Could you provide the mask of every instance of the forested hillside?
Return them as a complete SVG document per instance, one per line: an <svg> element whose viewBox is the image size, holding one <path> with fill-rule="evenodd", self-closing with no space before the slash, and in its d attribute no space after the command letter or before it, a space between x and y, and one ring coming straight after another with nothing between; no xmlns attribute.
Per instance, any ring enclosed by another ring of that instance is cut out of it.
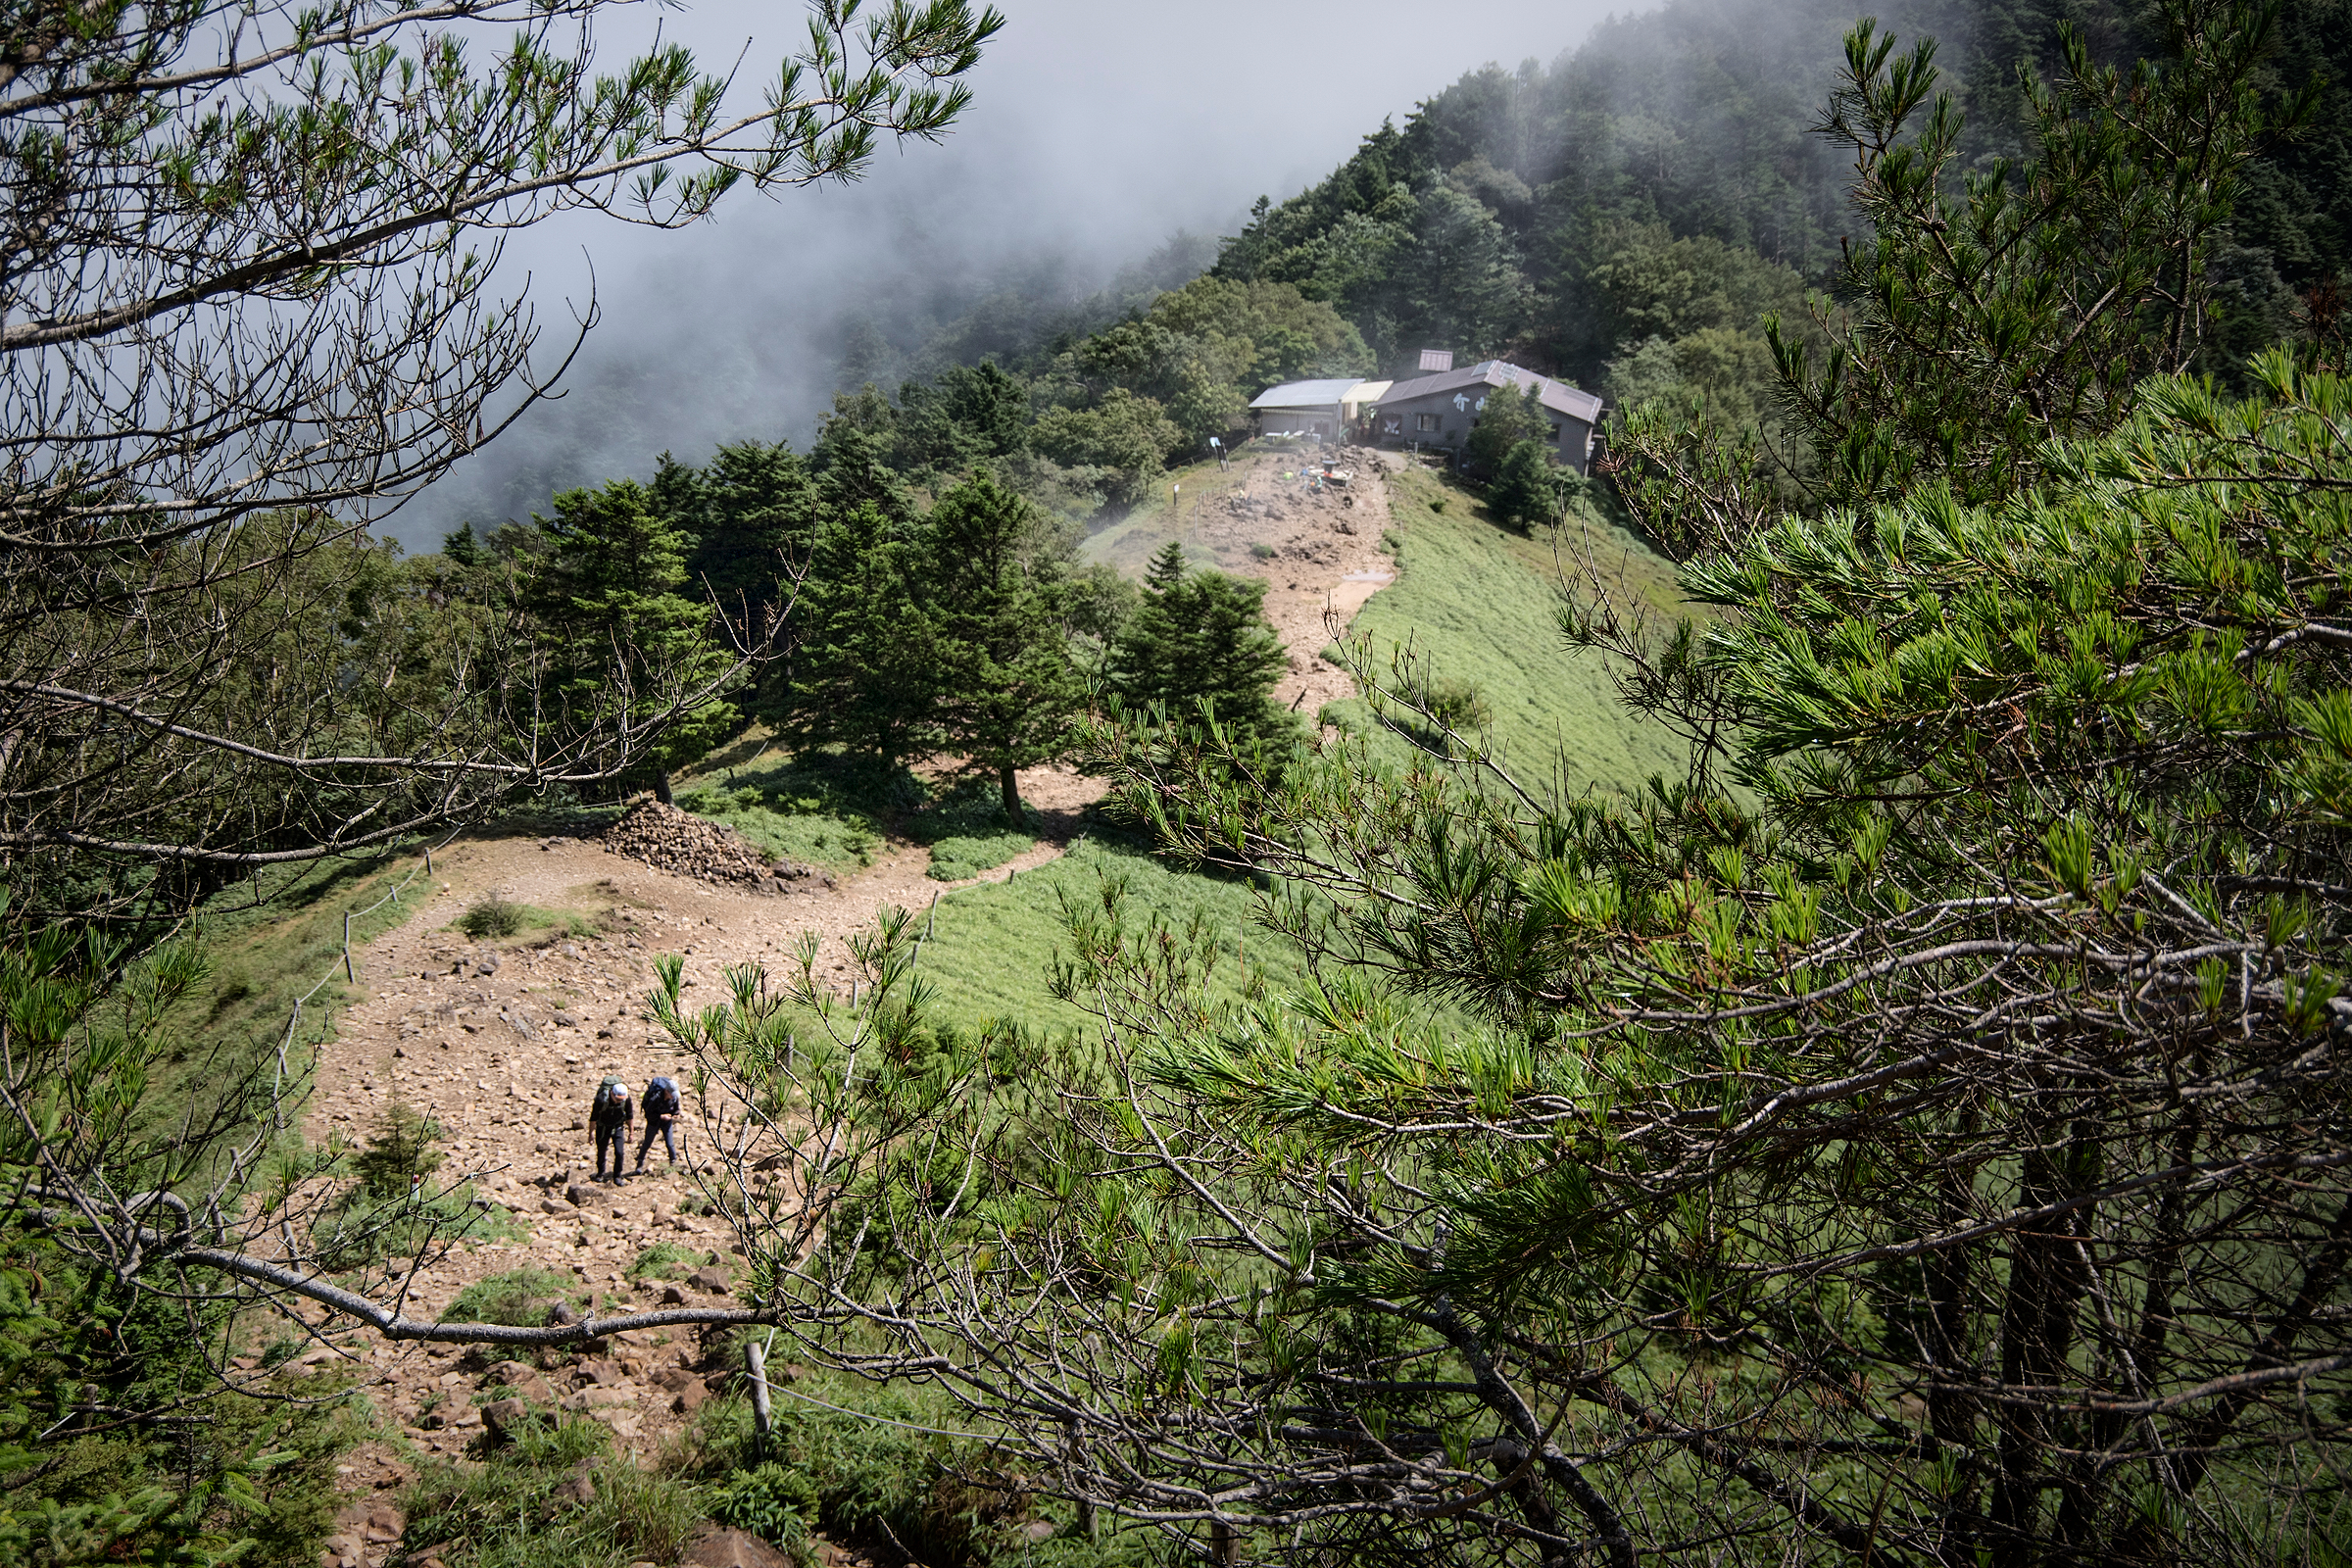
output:
<svg viewBox="0 0 2352 1568"><path fill-rule="evenodd" d="M1856 8L1824 0L1677 0L1657 11L1610 21L1550 66L1475 72L1426 102L1399 126L1383 125L1322 184L1279 204L1261 200L1248 228L1223 246L1214 276L1290 282L1346 315L1386 369L1419 346L1447 347L1468 358L1503 357L1631 403L1680 385L1714 395L1737 419L1761 416L1771 366L1759 324L1766 312L1800 318L1805 290L1826 285L1858 222L1847 199L1853 161L1817 133ZM2320 74L2330 84L2305 135L2268 149L2249 173L2231 241L2217 248L2208 369L2234 378L2247 352L2286 331L2298 294L2338 277L2352 245L2352 22L2334 5L2289 5L2269 69L2276 97ZM1936 38L1942 83L1968 118L1961 149L1969 172L2024 156L2029 103L2020 69L2045 78L2059 65L2058 24L2078 24L2101 64L2127 63L2163 46L2150 8L2109 0L2078 5L2041 0L1905 0L1874 11L1897 36Z"/></svg>
<svg viewBox="0 0 2352 1568"><path fill-rule="evenodd" d="M1850 200L1853 156L1819 133L1856 10L1834 0L1677 0L1657 10L1610 19L1550 63L1481 69L1366 135L1358 151L1318 185L1280 201L1261 197L1245 227L1214 250L1183 234L1106 292L1073 304L1011 287L987 296L944 326L858 327L840 367L846 387L878 379L877 393L845 406L862 422L904 426L896 463L916 475L975 451L972 438L945 431L969 367L992 362L1027 394L1038 429L1026 446L1060 471L1041 470L1036 494L1076 516L1134 498L1272 382L1314 374L1394 374L1422 347L1452 349L1459 363L1495 356L1602 393L1618 409L1663 395L1703 395L1717 419L1779 434L1765 318L1777 313L1793 336L1809 335L1808 292L1830 288L1847 244L1865 236ZM2352 20L2332 4L2286 6L2262 90L2278 102L2318 77L2323 94L2302 132L2266 147L2247 172L2230 232L2212 248L2198 368L2234 385L2250 353L2291 330L2306 295L2335 282L2352 254ZM2125 0L1906 0L1875 12L1901 40L1936 39L1939 82L1964 116L1961 174L2028 158L2032 101L2022 72L2046 84L2061 70L2060 24L2079 27L2096 63L2123 66L2165 49L2154 8Z"/></svg>

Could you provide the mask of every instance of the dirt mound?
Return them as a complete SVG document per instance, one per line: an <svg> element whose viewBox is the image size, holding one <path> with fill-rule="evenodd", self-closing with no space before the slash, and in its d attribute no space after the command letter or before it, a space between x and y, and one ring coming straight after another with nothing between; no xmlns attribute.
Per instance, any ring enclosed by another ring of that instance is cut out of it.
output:
<svg viewBox="0 0 2352 1568"><path fill-rule="evenodd" d="M802 887L832 887L833 877L815 868L770 858L736 831L648 797L639 801L600 838L607 849L675 874L762 894L776 894Z"/></svg>

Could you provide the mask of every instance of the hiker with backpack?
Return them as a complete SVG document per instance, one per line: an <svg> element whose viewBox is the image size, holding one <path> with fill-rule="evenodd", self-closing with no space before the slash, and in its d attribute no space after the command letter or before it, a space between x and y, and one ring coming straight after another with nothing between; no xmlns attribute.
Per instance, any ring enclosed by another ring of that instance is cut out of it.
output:
<svg viewBox="0 0 2352 1568"><path fill-rule="evenodd" d="M635 1174L643 1175L647 1154L658 1131L662 1140L669 1162L674 1166L678 1159L678 1149L673 1128L683 1106L676 1080L665 1075L651 1079L642 1101L646 1123L637 1154Z"/></svg>
<svg viewBox="0 0 2352 1568"><path fill-rule="evenodd" d="M601 1082L593 1102L589 1122L596 1143L596 1179L604 1180L606 1152L609 1143L612 1152L612 1178L616 1184L624 1179L626 1142L634 1114L631 1093L624 1081L614 1077L607 1077Z"/></svg>

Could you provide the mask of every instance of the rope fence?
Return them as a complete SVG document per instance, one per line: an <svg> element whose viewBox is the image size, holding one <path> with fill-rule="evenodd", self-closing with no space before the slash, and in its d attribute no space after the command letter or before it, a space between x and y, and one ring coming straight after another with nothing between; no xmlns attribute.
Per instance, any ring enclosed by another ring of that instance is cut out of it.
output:
<svg viewBox="0 0 2352 1568"><path fill-rule="evenodd" d="M435 849L445 849L458 835L458 829L425 849L421 862L386 889L382 896L364 907L347 910L342 914L342 932L339 956L311 987L293 1001L286 1030L279 1042L272 1097L277 1129L282 1132L290 1125L285 1104L285 1088L290 1073L289 1054L296 1040L305 1005L335 978L338 967L345 983L357 985L357 970L351 943L353 921L362 920L390 904L400 903L402 893L419 878L432 875L432 856Z"/></svg>

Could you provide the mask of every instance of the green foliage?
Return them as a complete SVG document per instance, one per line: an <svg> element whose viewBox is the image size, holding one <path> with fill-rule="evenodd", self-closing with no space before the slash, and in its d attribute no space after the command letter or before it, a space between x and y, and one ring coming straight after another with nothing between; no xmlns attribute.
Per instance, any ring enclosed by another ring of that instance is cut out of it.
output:
<svg viewBox="0 0 2352 1568"><path fill-rule="evenodd" d="M687 540L686 579L757 637L765 637L782 609L778 589L788 570L807 563L815 524L816 487L807 463L781 444L744 443L719 445L707 466L695 470L662 454L652 486L655 507Z"/></svg>
<svg viewBox="0 0 2352 1568"><path fill-rule="evenodd" d="M1108 906L1074 916L1064 995L1100 998L1127 1093L1076 1157L1128 1182L1077 1184L1039 1234L1084 1238L1140 1313L1115 1382L1145 1414L1118 1429L1250 1431L1212 1462L1297 1496L1294 1538L1358 1560L1325 1505L1365 1496L1361 1470L1328 1491L1297 1480L1372 1433L1470 1471L1476 1436L1576 1431L1574 1462L1539 1462L1544 1496L1618 1557L1762 1552L1877 1557L1898 1540L1930 1561L2314 1562L2329 1551L2280 1521L2329 1515L2352 1404L2337 1300L2352 1276L2344 1181L2275 1182L2269 1164L2335 1170L2344 998L2352 930L2352 647L2339 628L2352 474L2352 383L2283 351L2254 361L2246 399L2145 368L2185 363L2181 334L2232 175L2267 114L2252 86L2275 8L2166 6L2177 65L2116 78L2070 41L2066 79L2027 93L2037 165L1948 183L1960 128L1942 108L1910 144L1899 128L1933 84L1924 53L1895 60L1863 24L1832 125L1858 150L1869 233L1828 368L1783 361L1820 429L1820 508L1788 506L1743 432L1653 409L1636 516L1676 554L1682 612L1610 564L1592 527L1559 621L1576 653L1605 652L1633 716L1689 753L1598 791L1557 748L1396 758L1369 741L1326 748L1264 789L1211 749L1192 757L1130 740L1120 777L1168 801L1178 851L1269 877L1268 919L1315 955L1316 985L1244 1010L1209 1004L1184 943ZM1400 1551L1508 1562L1499 1517L1442 1533L1398 1491ZM1404 1026L1366 971L1476 1014L1475 1030ZM1356 656L1381 704L1430 703L1425 662ZM1406 573L1364 613L1408 593L1417 552L1452 521L1403 511ZM1267 1417L1306 1401L1327 1414L1266 1453ZM1009 1313L1038 1342L1043 1293Z"/></svg>
<svg viewBox="0 0 2352 1568"><path fill-rule="evenodd" d="M1494 477L1508 454L1523 444L1544 445L1550 435L1551 421L1536 386L1531 385L1515 393L1506 387L1488 395L1464 446L1464 458L1474 476Z"/></svg>
<svg viewBox="0 0 2352 1568"><path fill-rule="evenodd" d="M1417 672L1400 684L1408 691L1432 679L1469 683L1489 708L1486 741L1513 771L1531 768L1540 779L1556 767L1568 786L1627 787L1681 765L1682 749L1658 724L1625 711L1608 665L1600 659L1557 655L1559 564L1549 544L1497 528L1459 503L1437 509L1449 495L1440 478L1409 470L1391 476L1393 514L1399 521L1397 581L1368 601L1350 628L1350 640L1386 681L1399 653L1416 650ZM1627 604L1659 612L1674 603L1670 567L1637 541L1587 514L1564 527L1561 537L1589 539L1594 559L1611 571L1611 591ZM1332 705L1328 715L1353 730L1370 731L1371 708L1359 698Z"/></svg>
<svg viewBox="0 0 2352 1568"><path fill-rule="evenodd" d="M502 1273L466 1284L442 1314L442 1321L457 1323L478 1322L524 1327L545 1325L556 1299L567 1300L581 1310L589 1304L588 1294L575 1288L575 1281L566 1273L533 1267Z"/></svg>
<svg viewBox="0 0 2352 1568"><path fill-rule="evenodd" d="M923 564L906 527L894 524L879 505L868 500L845 515L828 515L819 525L808 578L796 612L798 643L786 675L788 690L771 713L789 742L804 752L835 744L870 754L885 770L931 753L941 738L934 709L940 683L920 595Z"/></svg>
<svg viewBox="0 0 2352 1568"><path fill-rule="evenodd" d="M1062 620L1061 584L1070 549L1029 504L981 471L942 496L925 520L921 548L927 566L923 591L940 698L935 712L948 744L964 753L974 767L997 775L1005 822L1023 822L1014 770L1060 756L1083 695Z"/></svg>
<svg viewBox="0 0 2352 1568"><path fill-rule="evenodd" d="M566 1417L551 1429L526 1427L514 1443L492 1451L483 1463L433 1461L422 1466L402 1499L411 1547L431 1545L477 1568L618 1568L635 1560L675 1561L704 1515L694 1489L627 1462L587 1462L610 1446L609 1433L586 1417ZM566 1491L583 1477L594 1491L592 1499L582 1502Z"/></svg>
<svg viewBox="0 0 2352 1568"><path fill-rule="evenodd" d="M729 657L714 635L712 608L690 597L685 555L692 541L638 481L624 479L555 495L552 518L533 514L542 549L525 595L559 666L556 687L564 706L553 719L533 715L537 722L583 728L632 718L639 723L676 711L646 754L659 789L667 794L667 771L695 760L739 726L739 713L717 694L730 668Z"/></svg>
<svg viewBox="0 0 2352 1568"><path fill-rule="evenodd" d="M624 1277L635 1283L655 1279L668 1280L680 1278L703 1261L702 1254L695 1250L674 1243L658 1242L640 1251L624 1273Z"/></svg>
<svg viewBox="0 0 2352 1568"><path fill-rule="evenodd" d="M1152 913L1178 930L1198 928L1211 932L1229 960L1215 970L1209 982L1218 996L1237 996L1253 986L1293 987L1304 977L1301 954L1293 943L1251 930L1255 889L1246 880L1178 869L1117 835L1092 834L1077 842L1068 853L1012 879L950 892L938 903L921 955L921 973L931 990L933 1015L944 1025L971 1030L1000 1019L1051 1037L1085 1033L1091 1017L1085 1010L1055 1000L1049 987L1053 965L1067 950L1067 909L1099 901L1106 884L1119 886L1132 908Z"/></svg>
<svg viewBox="0 0 2352 1568"><path fill-rule="evenodd" d="M875 1535L884 1529L929 1560L1019 1562L1022 1548L1005 1516L1018 1502L1002 1494L966 1493L950 1470L951 1461L977 1455L959 1452L950 1440L890 1423L932 1427L945 1409L926 1408L911 1390L875 1387L851 1378L826 1378L812 1392L834 1410L783 1395L774 1405L774 1433L763 1460L754 1463L756 1443L748 1403L734 1398L706 1405L681 1454L685 1473L718 1480L710 1494L714 1518L760 1517L777 1521L788 1534L762 1537L786 1546L815 1524L838 1537Z"/></svg>
<svg viewBox="0 0 2352 1568"><path fill-rule="evenodd" d="M1032 450L1065 467L1099 470L1107 475L1106 491L1113 500L1130 504L1141 498L1160 475L1166 459L1184 443L1184 434L1155 400L1137 396L1122 386L1113 386L1092 407L1065 407L1050 410L1039 417L1028 435Z"/></svg>
<svg viewBox="0 0 2352 1568"><path fill-rule="evenodd" d="M926 874L939 881L960 880L1000 865L1032 847L1037 837L1026 821L1009 824L1004 816L1002 801L986 787L973 781L956 787L920 812L906 819L902 830L907 838L931 848L931 861Z"/></svg>
<svg viewBox="0 0 2352 1568"><path fill-rule="evenodd" d="M2066 33L2064 74L2056 85L2030 93L2032 163L1995 166L1955 191L1964 122L1952 96L1938 92L1933 41L1898 54L1892 34L1857 27L1825 128L1856 154L1855 209L1874 238L1854 251L1838 282L1846 310L1825 356L1774 325L1771 334L1794 417L1817 461L1823 500L1860 505L1941 476L1964 503L1994 501L2033 481L2043 443L2116 428L2148 374L2186 368L2211 281L2207 270L2244 171L2269 135L2308 114L2308 98L2276 107L2264 97L2263 70L2274 27L2237 7L2173 35L2182 54L2161 68L2144 60L2126 73L2098 67L2080 32Z"/></svg>
<svg viewBox="0 0 2352 1568"><path fill-rule="evenodd" d="M819 1515L819 1495L816 1483L803 1471L768 1462L740 1472L710 1491L708 1502L710 1516L718 1522L747 1532L789 1552L801 1551L809 1537L808 1522Z"/></svg>
<svg viewBox="0 0 2352 1568"><path fill-rule="evenodd" d="M1494 516L1522 529L1553 525L1563 520L1569 499L1580 484L1578 476L1554 464L1547 446L1535 440L1523 440L1510 447L1496 468L1486 495L1489 512Z"/></svg>
<svg viewBox="0 0 2352 1568"><path fill-rule="evenodd" d="M1137 710L1154 707L1175 724L1198 724L1207 713L1249 744L1279 748L1296 737L1295 723L1270 700L1288 658L1261 608L1266 585L1212 570L1189 571L1181 545L1171 540L1154 558L1146 574L1142 597L1116 641L1110 663L1110 680L1117 697Z"/></svg>
<svg viewBox="0 0 2352 1568"><path fill-rule="evenodd" d="M524 907L494 892L468 907L453 924L455 928L476 939L507 938L519 934L525 923Z"/></svg>

